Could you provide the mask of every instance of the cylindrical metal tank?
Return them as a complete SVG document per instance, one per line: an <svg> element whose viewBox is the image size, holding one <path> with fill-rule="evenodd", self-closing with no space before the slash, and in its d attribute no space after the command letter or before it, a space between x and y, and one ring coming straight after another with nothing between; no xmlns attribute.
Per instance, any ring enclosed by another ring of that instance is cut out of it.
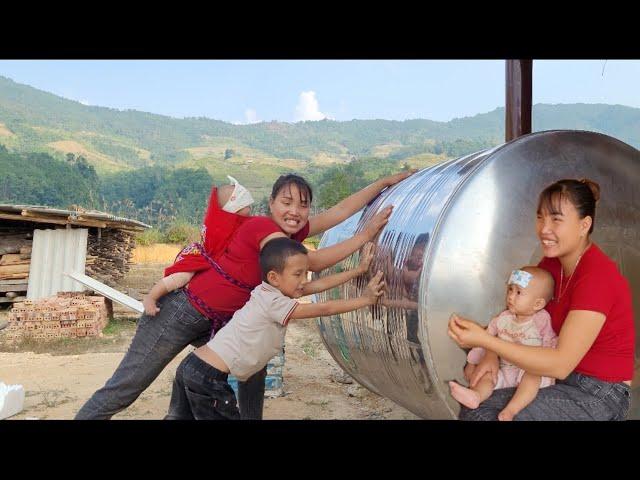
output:
<svg viewBox="0 0 640 480"><path fill-rule="evenodd" d="M541 251L535 231L537 198L544 188L558 179L587 177L600 183L602 195L597 207L593 239L619 266L630 283L634 299L636 338L640 335L640 151L607 135L583 131L547 131L527 135L500 146L427 168L384 192L367 208L323 235L320 247L329 246L353 235L377 212L388 205L394 205L392 217L379 236L372 271L383 270L388 284L386 304L317 320L326 347L337 362L363 386L398 403L420 417L432 419L457 418L460 406L449 394L447 382L451 380L463 381L464 352L447 336L447 325L450 314L456 312L486 325L491 317L504 309L506 279L514 268L540 261ZM319 301L334 298L351 298L358 295L367 280L360 278L317 296ZM640 389L634 384L631 418L640 418ZM357 253L327 272L353 267L358 261ZM636 359L640 344L636 339Z"/></svg>

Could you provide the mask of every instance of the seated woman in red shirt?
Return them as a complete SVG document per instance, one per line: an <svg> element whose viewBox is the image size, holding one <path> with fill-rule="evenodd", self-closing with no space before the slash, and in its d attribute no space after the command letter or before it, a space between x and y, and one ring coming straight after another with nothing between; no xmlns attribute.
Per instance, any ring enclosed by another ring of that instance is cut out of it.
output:
<svg viewBox="0 0 640 480"><path fill-rule="evenodd" d="M293 174L281 176L274 184L269 202L270 217L249 217L234 231L222 254L217 257L210 268L197 272L185 288L178 289L162 297L158 302L159 311L155 316L143 315L140 319L129 349L113 375L102 388L95 392L76 415L75 419L108 419L131 404L157 377L171 360L188 345L201 346L230 319L234 312L242 307L249 298L251 290L261 283L259 260L260 249L271 239L280 236L287 236L300 242L310 235L318 234L345 220L371 201L385 188L395 184L409 176L414 172L403 172L379 180L322 213L309 218L312 195L311 187L303 178ZM350 255L375 237L388 220L392 209L390 205L374 216L362 231L350 238L332 246L308 253L309 271L319 271L334 265ZM266 368L245 382L239 384L239 403L241 418L261 419Z"/></svg>
<svg viewBox="0 0 640 480"><path fill-rule="evenodd" d="M593 180L559 180L545 189L539 197L536 230L545 256L538 265L551 273L555 281L555 296L546 307L551 316L553 329L559 335L557 348L535 347L511 343L489 335L479 324L453 314L449 323L449 336L462 348L481 347L488 352L472 375L464 374L473 386L485 375L497 375L499 357L533 374L559 379L555 385L540 390L535 400L515 416L514 420L624 420L628 414L634 365L635 333L631 291L628 282L621 274L616 265L590 238L595 223L595 207L600 195L600 188ZM495 391L488 400L476 409L461 408L460 420L497 420L498 414L506 405L513 394L513 387Z"/></svg>

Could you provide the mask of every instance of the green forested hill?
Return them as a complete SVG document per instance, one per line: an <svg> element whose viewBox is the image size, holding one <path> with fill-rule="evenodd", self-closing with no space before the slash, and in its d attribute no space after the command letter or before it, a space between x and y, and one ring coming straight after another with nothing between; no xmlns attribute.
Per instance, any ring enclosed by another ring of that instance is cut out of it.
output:
<svg viewBox="0 0 640 480"><path fill-rule="evenodd" d="M403 121L369 120L302 122L296 123L270 122L248 125L236 125L206 118L192 118L178 119L160 115L130 110L124 111L102 107L88 106L0 77L0 141L10 149L25 152L44 151L60 157L69 152L84 156L99 172L125 170L154 165L175 165L207 158L224 159L235 157L256 162L292 166L297 162L323 164L348 161L367 156L405 158L427 153L455 156L469 151L460 152L460 147L472 149L502 143L504 136L504 108L498 108L491 112L445 122L420 119ZM614 105L591 104L555 105L534 105L534 130L564 128L592 130L610 134L636 147L640 147L640 109ZM232 157L225 158L225 152L232 152Z"/></svg>
<svg viewBox="0 0 640 480"><path fill-rule="evenodd" d="M423 167L502 143L504 138L504 108L498 108L490 112L444 122L421 119L403 121L369 120L301 122L297 123L269 122L247 125L237 125L205 118L175 118L137 111L88 106L0 77L0 202L35 203L64 207L74 203L134 218L157 225L175 218L198 224L212 182L222 184L230 173L251 189L259 202L268 195L272 183L282 173L296 171L308 177L316 188L319 207L331 205L350 192L379 176L405 166ZM616 105L592 104L553 105L539 104L533 107L533 131L556 129L582 129L605 133L640 148L640 109Z"/></svg>

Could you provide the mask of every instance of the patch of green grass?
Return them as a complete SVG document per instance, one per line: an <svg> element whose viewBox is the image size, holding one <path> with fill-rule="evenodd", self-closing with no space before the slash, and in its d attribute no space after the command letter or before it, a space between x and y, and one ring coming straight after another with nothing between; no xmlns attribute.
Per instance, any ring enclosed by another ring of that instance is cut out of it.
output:
<svg viewBox="0 0 640 480"><path fill-rule="evenodd" d="M316 236L309 237L304 240L304 243L307 243L313 245L313 247L317 249L319 244L321 240L321 235L314 235Z"/></svg>
<svg viewBox="0 0 640 480"><path fill-rule="evenodd" d="M306 341L301 347L304 353L308 356L312 358L316 358L317 357L318 349L318 345L315 343L310 341Z"/></svg>
<svg viewBox="0 0 640 480"><path fill-rule="evenodd" d="M128 331L135 329L136 321L130 318L117 317L115 318L111 318L107 326L103 329L102 334L110 336L118 336Z"/></svg>

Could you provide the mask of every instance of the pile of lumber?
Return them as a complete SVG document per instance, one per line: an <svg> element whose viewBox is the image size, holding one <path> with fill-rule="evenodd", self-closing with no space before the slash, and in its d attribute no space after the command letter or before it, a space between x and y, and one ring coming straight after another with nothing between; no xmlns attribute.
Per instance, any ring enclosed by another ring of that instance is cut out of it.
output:
<svg viewBox="0 0 640 480"><path fill-rule="evenodd" d="M118 281L123 278L130 269L131 259L135 245L135 239L132 233L126 231L113 229L103 229L99 235L96 233L90 233L88 240L86 270L87 275L105 284L113 287L117 285Z"/></svg>
<svg viewBox="0 0 640 480"><path fill-rule="evenodd" d="M108 308L104 297L95 295L88 295L81 292L61 292L54 296L34 301L26 300L22 302L14 303L13 307L9 313L7 332L4 336L8 342L14 342L29 338L44 340L66 337L102 336L101 332L108 322Z"/></svg>
<svg viewBox="0 0 640 480"><path fill-rule="evenodd" d="M27 289L32 247L32 231L24 232L0 232L0 304L5 303L9 303L24 300Z"/></svg>

